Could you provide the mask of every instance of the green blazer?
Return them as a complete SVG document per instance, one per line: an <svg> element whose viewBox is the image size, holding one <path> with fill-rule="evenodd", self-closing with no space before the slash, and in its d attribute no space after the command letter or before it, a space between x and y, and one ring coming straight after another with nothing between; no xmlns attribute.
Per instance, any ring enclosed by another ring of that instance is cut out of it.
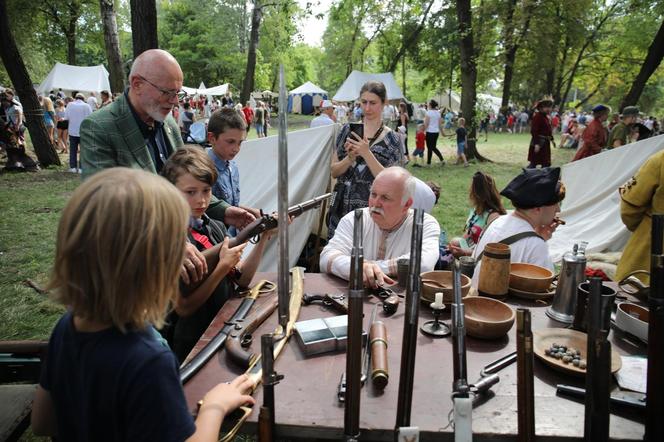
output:
<svg viewBox="0 0 664 442"><path fill-rule="evenodd" d="M81 164L83 179L107 168L116 167L140 168L150 172L156 173L156 169L147 145L138 125L130 109L126 98L124 94L111 104L93 113L82 122L80 133ZM176 122L170 114L164 121L165 138L167 143L168 155L184 145Z"/></svg>
<svg viewBox="0 0 664 442"><path fill-rule="evenodd" d="M156 174L156 168L142 133L130 109L126 98L124 94L111 104L93 113L82 122L80 130L80 154L83 180L102 170L115 167L139 168ZM168 115L164 122L165 137L169 157L175 150L184 146L177 123L172 115ZM225 209L229 204L213 199L207 212L211 218L223 221Z"/></svg>

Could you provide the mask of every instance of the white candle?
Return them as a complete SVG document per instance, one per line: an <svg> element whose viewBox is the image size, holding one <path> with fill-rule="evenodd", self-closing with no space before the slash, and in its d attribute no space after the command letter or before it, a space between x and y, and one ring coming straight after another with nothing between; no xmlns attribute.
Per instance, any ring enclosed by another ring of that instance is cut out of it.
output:
<svg viewBox="0 0 664 442"><path fill-rule="evenodd" d="M436 293L435 294L435 304L438 306L443 304L443 294L442 292L438 292Z"/></svg>

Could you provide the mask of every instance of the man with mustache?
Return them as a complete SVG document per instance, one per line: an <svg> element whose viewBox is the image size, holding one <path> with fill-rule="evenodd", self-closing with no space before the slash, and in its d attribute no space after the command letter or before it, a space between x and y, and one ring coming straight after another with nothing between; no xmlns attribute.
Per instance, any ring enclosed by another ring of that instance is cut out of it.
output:
<svg viewBox="0 0 664 442"><path fill-rule="evenodd" d="M178 97L183 84L183 73L176 59L168 52L156 48L141 53L134 61L129 76L129 88L111 104L92 114L82 122L80 130L81 164L83 180L106 168L119 167L140 168L149 172L159 173L169 156L176 150L184 146L178 125L171 113L174 106L178 105ZM214 200L206 212L210 217L241 228L253 221L255 217L245 209L231 206L220 200ZM207 272L206 262L197 249L188 247L187 256L181 274L185 283L200 280Z"/></svg>
<svg viewBox="0 0 664 442"><path fill-rule="evenodd" d="M411 208L416 185L415 180L408 171L400 167L389 167L378 173L372 185L367 208L363 209L363 217L364 285L373 288L394 283L393 277L397 272L397 260L401 258L409 258L412 228L414 216ZM350 272L351 250L353 245L354 213L350 212L341 219L333 236L328 244L323 250L320 257L320 269L348 280ZM439 256L438 240L440 232L439 224L433 216L424 213L421 267L422 272L433 270Z"/></svg>

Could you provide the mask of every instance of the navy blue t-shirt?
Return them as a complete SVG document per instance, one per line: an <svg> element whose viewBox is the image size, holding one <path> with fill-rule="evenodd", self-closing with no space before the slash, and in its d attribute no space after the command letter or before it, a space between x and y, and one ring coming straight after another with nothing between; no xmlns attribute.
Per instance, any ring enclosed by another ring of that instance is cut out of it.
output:
<svg viewBox="0 0 664 442"><path fill-rule="evenodd" d="M92 333L80 333L74 329L72 314L66 313L59 321L53 332L49 343L47 363L41 374L40 385L51 394L56 414L59 441L183 441L195 432L195 424L187 407L179 377L175 355L157 338L154 329L123 333L114 328Z"/></svg>
<svg viewBox="0 0 664 442"><path fill-rule="evenodd" d="M466 141L467 130L463 127L459 127L456 129L457 143L464 142Z"/></svg>

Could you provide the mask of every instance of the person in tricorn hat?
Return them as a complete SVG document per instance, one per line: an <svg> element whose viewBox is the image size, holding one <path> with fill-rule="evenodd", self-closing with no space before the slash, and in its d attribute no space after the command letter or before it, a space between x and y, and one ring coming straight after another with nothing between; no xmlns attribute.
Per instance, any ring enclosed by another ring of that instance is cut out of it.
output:
<svg viewBox="0 0 664 442"><path fill-rule="evenodd" d="M559 224L556 216L560 209L560 202L565 198L565 188L560 179L560 167L547 167L538 169L525 169L501 191L501 195L511 200L515 210L507 215L502 215L490 224L480 239L472 255L476 259L477 263L472 280L473 287L478 287L481 265L481 259L485 246L489 243L501 243L510 245L511 251L511 261L533 264L553 270L553 263L549 254L548 241Z"/></svg>
<svg viewBox="0 0 664 442"><path fill-rule="evenodd" d="M604 126L604 122L607 121L611 108L602 104L598 104L592 109L593 115L593 120L584 131L582 136L583 144L576 154L572 161L578 160L600 153L602 149L606 146L607 140L607 131Z"/></svg>
<svg viewBox="0 0 664 442"><path fill-rule="evenodd" d="M637 106L628 106L623 109L621 116L621 121L612 129L608 139L608 148L610 149L628 144L631 128L636 122L637 118L640 112Z"/></svg>
<svg viewBox="0 0 664 442"><path fill-rule="evenodd" d="M536 103L536 110L533 115L531 125L531 140L528 153L529 168L534 168L540 165L548 168L551 164L551 154L550 143L553 139L552 132L552 126L550 118L550 114L553 106L553 100L550 96L546 96Z"/></svg>

